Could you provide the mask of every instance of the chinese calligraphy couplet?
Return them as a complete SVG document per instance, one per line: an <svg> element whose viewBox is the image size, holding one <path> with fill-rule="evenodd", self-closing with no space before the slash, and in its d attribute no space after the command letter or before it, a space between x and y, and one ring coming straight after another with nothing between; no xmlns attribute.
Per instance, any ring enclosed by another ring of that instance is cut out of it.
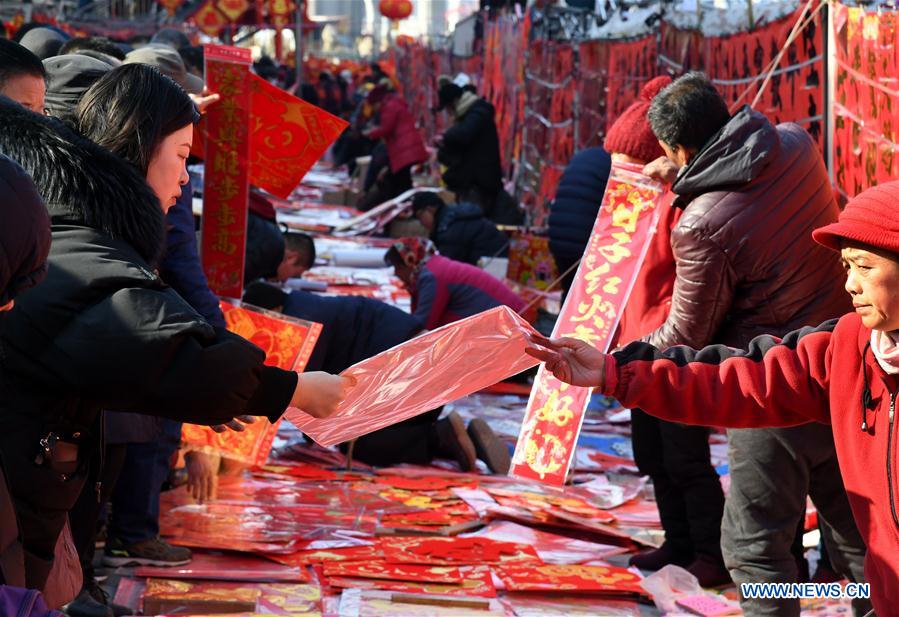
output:
<svg viewBox="0 0 899 617"><path fill-rule="evenodd" d="M661 186L642 175L637 166L614 163L598 215L582 261L553 332L553 337L571 337L581 339L607 352L643 260L660 214L659 203L664 192ZM559 382L541 367L536 378L514 454L511 475L559 486L564 484L573 455L591 390Z"/></svg>
<svg viewBox="0 0 899 617"><path fill-rule="evenodd" d="M242 294L248 209L248 193L251 95L249 86L251 57L251 50L208 44L205 48L206 77L209 89L221 95L221 101L210 107L206 116L207 130L204 181L204 208L202 220L202 262L212 291L221 296L239 299Z"/></svg>

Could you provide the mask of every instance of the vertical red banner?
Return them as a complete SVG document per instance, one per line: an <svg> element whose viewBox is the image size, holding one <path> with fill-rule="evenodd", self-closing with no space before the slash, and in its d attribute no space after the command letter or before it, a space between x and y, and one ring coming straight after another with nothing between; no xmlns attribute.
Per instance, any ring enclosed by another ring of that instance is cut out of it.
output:
<svg viewBox="0 0 899 617"><path fill-rule="evenodd" d="M553 332L553 337L571 337L583 340L603 351L607 351L643 261L660 214L659 206L664 192L662 187L641 174L639 166L614 163L588 246ZM590 388L575 387L558 381L541 366L534 384L513 458L510 475L536 480L561 487L565 482L591 392Z"/></svg>
<svg viewBox="0 0 899 617"><path fill-rule="evenodd" d="M206 79L210 90L221 95L221 101L210 107L206 115L207 132L204 180L201 253L204 269L213 292L221 296L239 299L242 294L247 226L251 95L249 66L252 61L251 50L208 44L205 48Z"/></svg>

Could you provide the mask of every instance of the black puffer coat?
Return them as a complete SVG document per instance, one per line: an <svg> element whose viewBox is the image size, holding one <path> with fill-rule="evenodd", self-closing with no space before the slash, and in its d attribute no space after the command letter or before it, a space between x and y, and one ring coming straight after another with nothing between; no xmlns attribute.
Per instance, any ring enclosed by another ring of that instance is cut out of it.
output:
<svg viewBox="0 0 899 617"><path fill-rule="evenodd" d="M502 172L498 133L494 117L495 111L494 106L483 99L478 99L457 122L445 131L442 138L442 146L438 152L438 160L448 168L442 176L448 188L455 193L464 193L476 186L483 195L494 197L499 194L502 187Z"/></svg>
<svg viewBox="0 0 899 617"><path fill-rule="evenodd" d="M52 566L56 540L84 484L85 464L43 456L40 440L54 433L62 440L78 444L77 460L88 461L98 445L96 420L100 409L134 411L202 424L219 424L239 414L263 415L276 420L289 403L297 382L296 373L263 366L264 352L242 338L210 325L153 272L163 244L163 215L157 199L136 168L51 120L3 99L0 103L0 152L19 162L32 176L50 214L52 242L45 281L17 297L15 307L0 322L0 450L22 537L27 587L42 589Z"/></svg>

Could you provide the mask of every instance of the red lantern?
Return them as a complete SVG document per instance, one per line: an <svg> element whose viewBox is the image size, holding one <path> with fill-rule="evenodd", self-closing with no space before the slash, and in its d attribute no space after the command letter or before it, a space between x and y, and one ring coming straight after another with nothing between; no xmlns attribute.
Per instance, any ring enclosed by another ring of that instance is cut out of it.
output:
<svg viewBox="0 0 899 617"><path fill-rule="evenodd" d="M401 20L410 16L413 10L413 6L410 0L380 0L379 7L381 14L391 20Z"/></svg>

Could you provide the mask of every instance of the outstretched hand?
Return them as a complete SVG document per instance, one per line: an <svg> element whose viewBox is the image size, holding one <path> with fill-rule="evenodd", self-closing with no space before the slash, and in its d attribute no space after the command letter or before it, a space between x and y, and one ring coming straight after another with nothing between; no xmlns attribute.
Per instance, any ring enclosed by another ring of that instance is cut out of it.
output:
<svg viewBox="0 0 899 617"><path fill-rule="evenodd" d="M593 346L579 339L569 338L548 339L538 335L531 335L529 347L524 350L527 354L544 362L547 370L562 382L581 387L602 387L604 383L605 355Z"/></svg>
<svg viewBox="0 0 899 617"><path fill-rule="evenodd" d="M221 97L216 93L210 93L207 87L204 87L202 94L189 94L189 96L194 103L201 114L205 113L209 106L219 101Z"/></svg>

